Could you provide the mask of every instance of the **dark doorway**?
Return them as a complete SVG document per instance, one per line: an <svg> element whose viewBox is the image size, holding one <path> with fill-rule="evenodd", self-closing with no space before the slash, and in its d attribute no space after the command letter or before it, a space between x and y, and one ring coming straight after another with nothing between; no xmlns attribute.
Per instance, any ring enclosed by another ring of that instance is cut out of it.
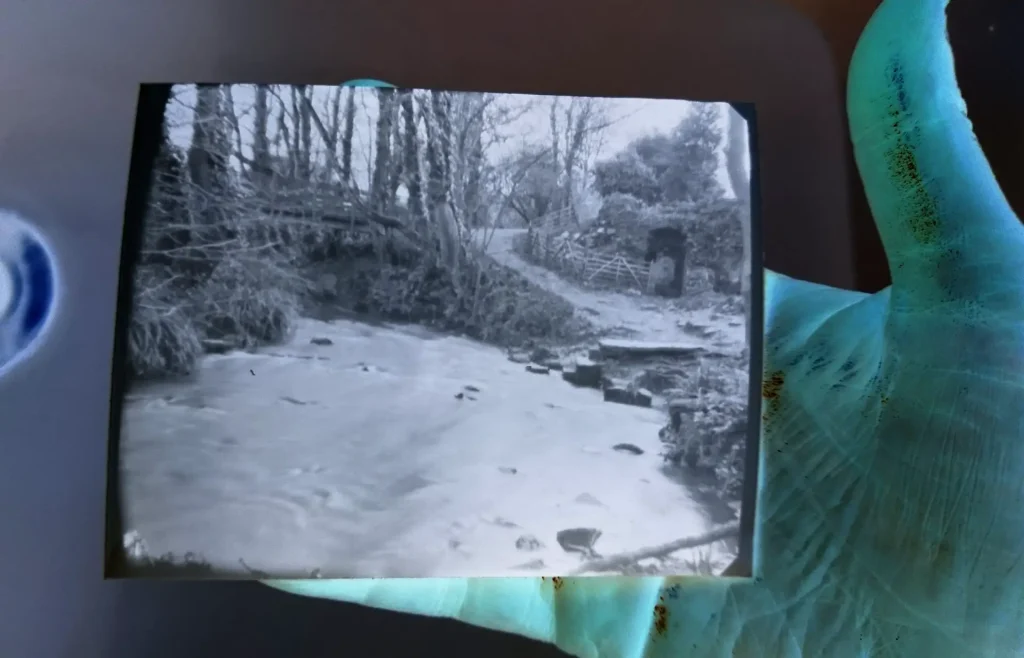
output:
<svg viewBox="0 0 1024 658"><path fill-rule="evenodd" d="M686 239L682 231L674 227L659 227L649 231L647 241L647 248L644 260L651 265L652 282L650 291L657 295L667 297L681 297L684 291L685 271ZM670 276L664 275L659 276L659 272L663 272L670 266Z"/></svg>

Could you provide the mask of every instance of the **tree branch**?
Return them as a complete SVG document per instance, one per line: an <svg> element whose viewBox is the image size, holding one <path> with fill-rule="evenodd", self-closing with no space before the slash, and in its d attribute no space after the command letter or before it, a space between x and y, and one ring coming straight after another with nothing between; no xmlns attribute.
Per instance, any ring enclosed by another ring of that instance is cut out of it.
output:
<svg viewBox="0 0 1024 658"><path fill-rule="evenodd" d="M568 574L572 576L593 572L605 572L618 570L625 566L650 558L662 558L681 550L709 544L721 540L737 536L739 532L739 523L735 521L716 528L699 536L682 538L665 544L644 548L634 551L601 558L584 563L581 567Z"/></svg>

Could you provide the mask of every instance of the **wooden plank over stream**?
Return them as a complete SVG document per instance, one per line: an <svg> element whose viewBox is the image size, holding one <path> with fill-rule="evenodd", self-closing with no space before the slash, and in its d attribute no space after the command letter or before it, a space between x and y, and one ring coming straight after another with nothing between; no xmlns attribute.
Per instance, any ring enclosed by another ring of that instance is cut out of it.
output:
<svg viewBox="0 0 1024 658"><path fill-rule="evenodd" d="M661 356L694 358L706 352L706 346L699 342L651 342L609 338L600 340L598 344L601 356L605 358L621 359L626 358L645 358Z"/></svg>

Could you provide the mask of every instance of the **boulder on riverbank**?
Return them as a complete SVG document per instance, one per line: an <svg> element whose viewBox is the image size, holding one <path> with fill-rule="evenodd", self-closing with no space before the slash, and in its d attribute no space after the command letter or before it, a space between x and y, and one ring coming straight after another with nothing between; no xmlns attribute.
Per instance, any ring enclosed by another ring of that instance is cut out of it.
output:
<svg viewBox="0 0 1024 658"><path fill-rule="evenodd" d="M643 389L631 389L624 385L619 384L605 387L603 391L603 397L604 401L646 408L652 407L653 396L650 391Z"/></svg>
<svg viewBox="0 0 1024 658"><path fill-rule="evenodd" d="M577 387L590 388L602 390L602 382L603 370L601 364L586 358L578 358L572 367L564 370L562 375L564 380Z"/></svg>

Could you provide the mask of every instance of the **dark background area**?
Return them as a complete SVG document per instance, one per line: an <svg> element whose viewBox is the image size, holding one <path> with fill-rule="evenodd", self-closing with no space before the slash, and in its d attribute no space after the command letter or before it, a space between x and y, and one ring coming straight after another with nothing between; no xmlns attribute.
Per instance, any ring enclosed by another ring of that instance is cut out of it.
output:
<svg viewBox="0 0 1024 658"><path fill-rule="evenodd" d="M876 0L805 0L684 3L655 0L601 2L526 0L519 2L359 0L305 8L281 1L182 0L174 4L121 0L87 3L3 0L0 4L0 105L0 202L47 226L72 227L81 249L106 259L101 274L116 282L118 245L102 238L100 227L122 222L137 83L186 80L333 83L356 77L375 77L414 87L490 87L510 91L679 97L756 102L758 108L762 210L766 267L814 281L875 291L887 283L887 270L855 174L843 129L841 92L850 50ZM5 456L0 462L0 595L0 656L333 656L363 649L383 656L559 655L556 650L527 641L458 624L291 596L255 584L102 581L108 380L113 318L84 312L27 367L0 382ZM978 136L1017 212L1024 211L1024 59L1018 55L1024 35L1024 4L1018 0L952 0L950 29L960 80ZM94 292L112 298L114 289Z"/></svg>

